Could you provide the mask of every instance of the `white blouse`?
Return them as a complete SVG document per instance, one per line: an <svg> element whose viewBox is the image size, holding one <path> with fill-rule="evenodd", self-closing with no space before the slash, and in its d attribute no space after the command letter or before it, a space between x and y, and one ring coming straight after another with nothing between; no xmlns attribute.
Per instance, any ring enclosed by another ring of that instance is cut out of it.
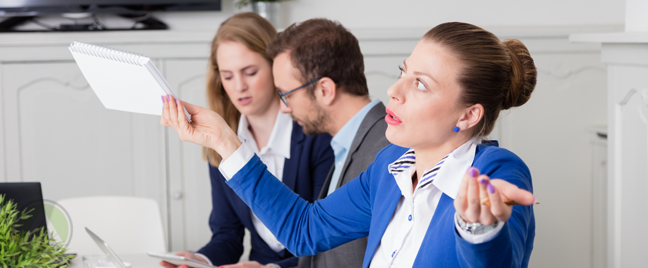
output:
<svg viewBox="0 0 648 268"><path fill-rule="evenodd" d="M402 195L369 266L373 268L382 267L412 267L435 211L441 197L444 193L454 199L458 192L462 179L473 161L478 143L476 139L471 139L445 157L433 167L425 171L413 192L412 191L412 176L416 170L416 160L415 153L412 148L388 167L401 191ZM455 226L462 238L472 243L479 243L491 240L504 225L500 223L497 228L485 234L477 235L468 234L459 227Z"/></svg>

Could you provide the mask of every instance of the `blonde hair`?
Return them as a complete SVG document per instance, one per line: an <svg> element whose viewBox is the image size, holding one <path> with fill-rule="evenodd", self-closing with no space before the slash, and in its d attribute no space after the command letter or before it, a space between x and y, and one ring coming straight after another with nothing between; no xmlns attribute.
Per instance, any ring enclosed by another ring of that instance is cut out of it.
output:
<svg viewBox="0 0 648 268"><path fill-rule="evenodd" d="M215 36L212 42L207 74L207 82L206 93L207 99L210 109L222 116L227 124L236 132L238 127L241 114L232 103L223 86L220 75L216 55L219 44L224 41L233 41L245 45L248 49L261 55L272 65L272 59L267 56L266 51L267 46L277 34L276 30L269 21L255 13L249 12L236 14L222 23ZM214 149L203 147L203 159L208 160L210 164L217 167L222 159L222 158Z"/></svg>

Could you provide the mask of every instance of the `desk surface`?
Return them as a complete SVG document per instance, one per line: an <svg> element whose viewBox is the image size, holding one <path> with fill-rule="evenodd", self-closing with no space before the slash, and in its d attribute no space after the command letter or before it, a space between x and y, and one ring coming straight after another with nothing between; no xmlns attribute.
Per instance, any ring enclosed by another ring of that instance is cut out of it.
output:
<svg viewBox="0 0 648 268"><path fill-rule="evenodd" d="M145 254L120 254L118 257L124 262L131 263L131 268L160 268L161 266L159 265L160 261L159 259L151 257ZM67 268L84 268L83 261L83 256L77 256L72 260L72 264Z"/></svg>

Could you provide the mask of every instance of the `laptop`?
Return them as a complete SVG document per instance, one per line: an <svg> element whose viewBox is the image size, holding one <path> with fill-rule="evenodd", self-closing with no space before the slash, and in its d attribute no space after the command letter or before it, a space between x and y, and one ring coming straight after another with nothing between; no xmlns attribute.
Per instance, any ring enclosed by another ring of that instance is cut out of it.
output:
<svg viewBox="0 0 648 268"><path fill-rule="evenodd" d="M47 224L43 202L43 198L41 188L41 184L38 182L5 182L0 184L0 195L5 194L5 204L9 199L16 203L18 211L22 213L26 209L34 209L29 215L33 216L28 219L17 221L21 226L17 228L20 231L33 231L43 227L45 233L47 233Z"/></svg>
<svg viewBox="0 0 648 268"><path fill-rule="evenodd" d="M121 261L114 251L110 248L106 242L105 242L95 234L86 227L85 226L85 230L100 248L112 263L114 267L125 268L129 268L130 266Z"/></svg>

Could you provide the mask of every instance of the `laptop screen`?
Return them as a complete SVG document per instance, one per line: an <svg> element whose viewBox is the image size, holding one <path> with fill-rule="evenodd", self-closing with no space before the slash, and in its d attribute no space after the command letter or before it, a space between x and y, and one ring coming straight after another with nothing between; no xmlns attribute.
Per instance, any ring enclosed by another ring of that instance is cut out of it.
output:
<svg viewBox="0 0 648 268"><path fill-rule="evenodd" d="M43 198L41 188L41 184L38 182L11 182L9 183L0 183L0 195L5 195L5 203L9 200L13 200L13 202L17 204L18 211L22 213L25 209L29 209L33 208L33 211L29 214L33 216L17 223L22 225L17 230L24 231L32 231L42 227L47 234L46 220L43 202Z"/></svg>

